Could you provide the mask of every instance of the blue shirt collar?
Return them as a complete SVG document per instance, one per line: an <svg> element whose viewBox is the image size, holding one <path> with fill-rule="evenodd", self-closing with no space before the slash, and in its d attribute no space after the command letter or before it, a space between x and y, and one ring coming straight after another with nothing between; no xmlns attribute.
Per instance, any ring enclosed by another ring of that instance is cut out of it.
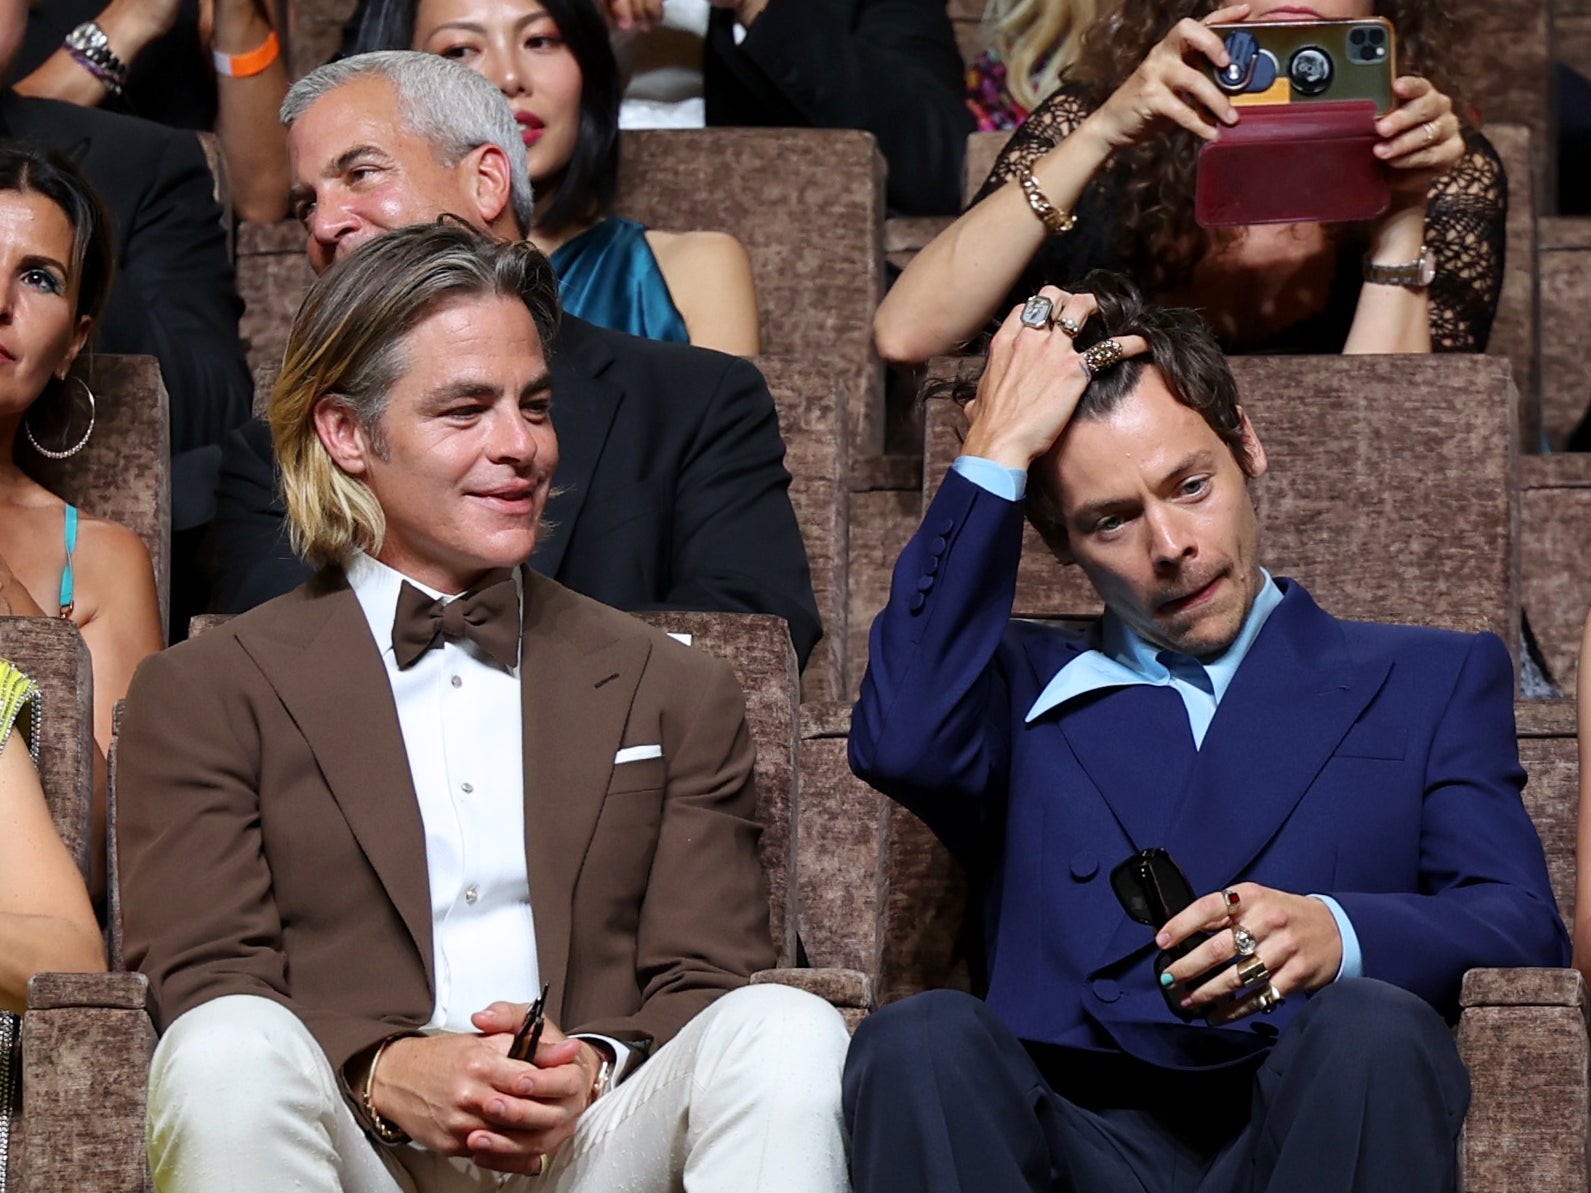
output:
<svg viewBox="0 0 1591 1193"><path fill-rule="evenodd" d="M1159 648L1143 639L1107 609L1101 621L1099 647L1082 652L1060 668L1025 715L1027 723L1079 696L1106 688L1138 684L1167 685L1175 672L1178 678L1207 689L1218 704L1271 613L1281 602L1284 595L1267 570L1261 569L1263 581L1241 630L1231 646L1214 660L1202 661Z"/></svg>

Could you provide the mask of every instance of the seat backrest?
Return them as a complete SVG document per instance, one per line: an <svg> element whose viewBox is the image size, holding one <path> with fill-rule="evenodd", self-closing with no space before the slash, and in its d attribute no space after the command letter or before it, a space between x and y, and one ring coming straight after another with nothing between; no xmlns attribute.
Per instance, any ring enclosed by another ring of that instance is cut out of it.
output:
<svg viewBox="0 0 1591 1193"><path fill-rule="evenodd" d="M1499 357L1478 356L1248 357L1230 360L1245 408L1266 450L1270 471L1253 486L1262 532L1262 560L1273 573L1301 579L1324 608L1340 617L1495 631L1513 648L1518 622L1516 397L1508 363ZM1016 616L1085 617L1097 614L1101 603L1078 569L1059 565L1028 527L1017 587ZM950 398L936 397L927 404L925 503L958 453L965 420ZM933 361L929 379L978 376L981 358Z"/></svg>
<svg viewBox="0 0 1591 1193"><path fill-rule="evenodd" d="M809 659L801 683L805 699L837 699L844 695L848 580L849 450L843 384L833 371L817 359L763 356L754 362L763 373L773 397L786 447L785 466L792 478L789 493L805 546L824 635Z"/></svg>
<svg viewBox="0 0 1591 1193"><path fill-rule="evenodd" d="M1506 222L1503 284L1486 352L1508 358L1521 398L1519 405L1520 441L1523 451L1537 451L1542 432L1538 358L1536 188L1531 168L1532 142L1530 130L1522 124L1487 124L1482 130L1497 152L1508 177L1508 209Z"/></svg>
<svg viewBox="0 0 1591 1193"><path fill-rule="evenodd" d="M245 307L239 326L251 368L258 370L261 366L280 367L295 314L314 279L305 252L306 232L297 220L289 219L269 224L245 222L239 226L236 243L237 286Z"/></svg>
<svg viewBox="0 0 1591 1193"><path fill-rule="evenodd" d="M0 656L34 679L42 688L42 712L35 730L40 779L56 828L86 878L89 872L90 812L93 790L93 682L90 655L76 627L70 621L51 617L0 617Z"/></svg>
<svg viewBox="0 0 1591 1193"><path fill-rule="evenodd" d="M357 0L281 0L288 17L289 70L292 79L297 80L316 67L330 60L340 45L342 26L357 8Z"/></svg>
<svg viewBox="0 0 1591 1193"><path fill-rule="evenodd" d="M824 362L844 380L853 457L877 455L883 450L882 370L871 343L872 315L883 295L884 162L871 135L853 130L749 128L717 128L698 130L641 130L621 133L622 161L615 212L662 231L716 230L734 234L750 252L760 309L763 352Z"/></svg>
<svg viewBox="0 0 1591 1193"><path fill-rule="evenodd" d="M1521 601L1550 678L1566 694L1575 690L1582 631L1591 602L1591 552L1586 549L1587 527L1591 525L1591 454L1575 452L1520 457L1520 513Z"/></svg>
<svg viewBox="0 0 1591 1193"><path fill-rule="evenodd" d="M1543 844L1553 891L1565 923L1572 923L1574 911L1577 827L1579 818L1579 785L1575 706L1573 699L1542 701L1522 701L1516 704L1516 730L1521 762L1529 776L1523 798Z"/></svg>
<svg viewBox="0 0 1591 1193"><path fill-rule="evenodd" d="M1591 308L1591 218L1581 216L1540 220L1539 227L1539 279L1541 412L1544 436L1552 449L1561 449L1591 406L1591 378L1586 369L1582 342L1587 310Z"/></svg>
<svg viewBox="0 0 1591 1193"><path fill-rule="evenodd" d="M791 914L795 888L792 870L797 798L797 718L799 703L799 676L788 629L782 618L766 614L698 613L655 611L637 615L642 620L730 663L745 697L748 723L757 748L756 776L759 819L763 827L759 848L770 889L770 921L780 965L792 964L795 954L795 917Z"/></svg>
<svg viewBox="0 0 1591 1193"><path fill-rule="evenodd" d="M1552 5L1533 0L1502 0L1489 4L1469 3L1456 6L1464 39L1446 47L1452 62L1461 64L1467 85L1465 99L1488 125L1500 121L1527 127L1534 147L1531 175L1543 194L1555 193L1553 162L1556 139L1553 92Z"/></svg>
<svg viewBox="0 0 1591 1193"><path fill-rule="evenodd" d="M977 131L968 135L964 167L964 181L963 206L967 206L981 188L1011 134L1004 131Z"/></svg>
<svg viewBox="0 0 1591 1193"><path fill-rule="evenodd" d="M72 376L81 379L95 395L95 426L83 450L64 460L47 459L19 446L18 461L26 471L52 492L88 513L121 524L136 533L149 551L154 568L162 625L166 624L170 597L170 424L168 399L156 360L151 356L84 353L73 367ZM79 387L69 382L71 393L75 396ZM84 424L74 419L74 429Z"/></svg>

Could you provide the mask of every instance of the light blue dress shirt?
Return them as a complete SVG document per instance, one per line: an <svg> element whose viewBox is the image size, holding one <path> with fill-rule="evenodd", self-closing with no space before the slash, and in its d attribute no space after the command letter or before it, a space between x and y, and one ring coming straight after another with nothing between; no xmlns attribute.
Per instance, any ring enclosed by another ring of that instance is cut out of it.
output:
<svg viewBox="0 0 1591 1193"><path fill-rule="evenodd" d="M1203 662L1194 657L1154 647L1107 610L1101 622L1101 648L1080 653L1056 673L1026 714L1027 723L1077 697L1106 688L1138 685L1169 686L1182 698L1196 745L1200 747L1219 703L1270 614L1282 602L1282 593L1268 572L1262 572L1264 580L1237 638L1218 658ZM960 456L952 464L955 471L992 494L1011 502L1023 499L1028 474L980 457ZM1332 913L1341 937L1342 957L1337 979L1363 976L1362 954L1352 922L1338 902L1329 896L1316 894Z"/></svg>

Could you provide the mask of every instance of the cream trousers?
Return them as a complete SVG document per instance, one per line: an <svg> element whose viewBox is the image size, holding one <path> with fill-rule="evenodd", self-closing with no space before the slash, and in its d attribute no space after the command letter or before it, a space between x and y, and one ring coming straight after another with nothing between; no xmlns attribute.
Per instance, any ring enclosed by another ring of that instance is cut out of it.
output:
<svg viewBox="0 0 1591 1193"><path fill-rule="evenodd" d="M383 1150L370 1141L345 1103L326 1055L298 1018L276 1002L252 996L225 996L191 1009L171 1025L155 1050L150 1079L148 1142L156 1187L163 1193L400 1193L457 1193L504 1190L514 1193L757 1193L841 1193L849 1188L840 1109L840 1078L849 1038L838 1012L816 997L788 987L759 984L719 997L623 1083L593 1104L540 1178L508 1177L412 1145Z"/></svg>

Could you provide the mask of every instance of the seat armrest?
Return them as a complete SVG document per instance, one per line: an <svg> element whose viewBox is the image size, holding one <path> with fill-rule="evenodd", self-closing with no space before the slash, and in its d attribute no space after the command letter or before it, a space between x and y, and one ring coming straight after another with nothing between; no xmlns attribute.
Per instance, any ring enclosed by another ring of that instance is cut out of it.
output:
<svg viewBox="0 0 1591 1193"><path fill-rule="evenodd" d="M151 1187L145 1146L146 1088L156 1034L148 1010L148 983L142 974L37 974L29 983L30 1006L23 1018L23 1111L14 1172L18 1193L43 1193L74 1188L92 1188L98 1193L143 1193Z"/></svg>
<svg viewBox="0 0 1591 1193"><path fill-rule="evenodd" d="M1521 1190L1583 1190L1588 1187L1587 1122L1591 1107L1591 1085L1587 1085L1591 1051L1587 1028L1587 991L1584 979L1575 969L1473 969L1463 979L1458 1044L1471 1079L1472 1098L1461 1141L1462 1187L1473 1193Z"/></svg>
<svg viewBox="0 0 1591 1193"><path fill-rule="evenodd" d="M874 1008L873 984L869 976L857 970L838 968L779 968L754 972L750 979L751 984L781 984L804 990L823 998L839 1011L851 1030Z"/></svg>

